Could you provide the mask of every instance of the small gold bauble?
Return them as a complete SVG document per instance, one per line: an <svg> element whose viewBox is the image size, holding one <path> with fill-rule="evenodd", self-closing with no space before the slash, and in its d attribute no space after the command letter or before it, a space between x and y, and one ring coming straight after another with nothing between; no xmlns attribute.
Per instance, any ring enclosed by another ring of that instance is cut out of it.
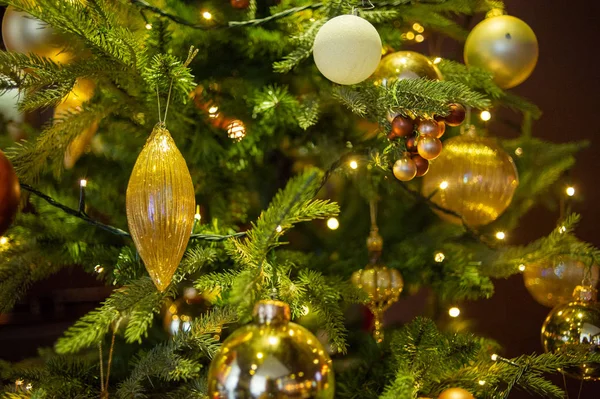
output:
<svg viewBox="0 0 600 399"><path fill-rule="evenodd" d="M437 138L433 136L429 135L420 135L417 142L417 146L418 154L423 158L427 160L432 160L437 158L441 154L442 150L442 145L441 141Z"/></svg>
<svg viewBox="0 0 600 399"><path fill-rule="evenodd" d="M49 58L56 62L63 63L67 62L72 58L72 54L64 51L65 44L64 39L45 23L24 12L18 10L10 5L6 10L2 22L2 34L4 43L7 50L26 54L33 53L39 56Z"/></svg>
<svg viewBox="0 0 600 399"><path fill-rule="evenodd" d="M506 89L516 86L528 78L536 66L539 51L537 39L532 29L523 21L513 16L504 15L488 18L479 23L469 34L465 43L464 54L465 63L469 66L480 67L493 73L496 84L500 87Z"/></svg>
<svg viewBox="0 0 600 399"><path fill-rule="evenodd" d="M287 304L277 301L260 301L254 308L254 322L235 331L224 341L220 350L212 360L208 374L208 398L216 399L247 398L245 399L280 398L332 399L334 395L334 377L331 359L322 345L312 333L300 325L290 322L290 310Z"/></svg>
<svg viewBox="0 0 600 399"><path fill-rule="evenodd" d="M564 302L568 302L572 297L573 290L580 284L586 276L588 270L590 271L589 276L592 286L596 286L598 282L599 272L598 265L593 265L590 269L581 261L566 256L551 260L546 260L536 263L526 265L523 274L525 286L534 299L539 303L545 306L552 307Z"/></svg>
<svg viewBox="0 0 600 399"><path fill-rule="evenodd" d="M428 174L424 176L422 189L424 196L430 197L433 202L442 207L460 214L469 226L479 226L487 224L498 218L510 204L518 183L517 170L511 157L491 138L478 137L472 130L470 132L444 141L444 149L441 154L431 166ZM458 218L440 212L439 215L446 220L456 223L462 223Z"/></svg>
<svg viewBox="0 0 600 399"><path fill-rule="evenodd" d="M381 59L378 67L374 73L373 78L376 85L380 85L387 88L394 80L426 78L433 80L441 80L442 76L437 66L426 57L419 53L411 51L399 51L388 55Z"/></svg>
<svg viewBox="0 0 600 399"><path fill-rule="evenodd" d="M600 307L596 301L597 292L592 286L579 286L574 290L572 302L560 304L552 310L544 322L541 335L543 347L546 352L561 353L600 353ZM600 363L589 363L582 366L563 370L568 374L574 377L585 380L600 380Z"/></svg>
<svg viewBox="0 0 600 399"><path fill-rule="evenodd" d="M445 390L439 395L438 399L475 399L473 395L468 391L462 388L449 388Z"/></svg>
<svg viewBox="0 0 600 399"><path fill-rule="evenodd" d="M401 181L410 181L415 177L417 172L417 168L415 162L411 158L407 156L403 156L394 163L393 168L393 173L396 178Z"/></svg>
<svg viewBox="0 0 600 399"><path fill-rule="evenodd" d="M383 336L381 329L383 321L383 314L387 308L397 301L403 289L404 284L402 276L398 270L394 269L390 269L381 265L371 265L363 269L354 272L352 276L352 281L353 285L367 293L370 301L367 305L373 314L375 319L374 339L378 342L382 342Z"/></svg>

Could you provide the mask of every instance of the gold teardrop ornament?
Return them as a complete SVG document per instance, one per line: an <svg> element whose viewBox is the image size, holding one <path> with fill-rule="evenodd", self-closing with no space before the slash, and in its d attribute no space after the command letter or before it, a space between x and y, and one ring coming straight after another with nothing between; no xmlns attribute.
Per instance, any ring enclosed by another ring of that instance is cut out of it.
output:
<svg viewBox="0 0 600 399"><path fill-rule="evenodd" d="M126 204L128 224L131 236L149 274L159 291L164 291L168 286L182 258L188 243L194 222L195 194L191 176L183 157L165 126L159 123L154 128L135 164L129 182L126 195Z"/></svg>

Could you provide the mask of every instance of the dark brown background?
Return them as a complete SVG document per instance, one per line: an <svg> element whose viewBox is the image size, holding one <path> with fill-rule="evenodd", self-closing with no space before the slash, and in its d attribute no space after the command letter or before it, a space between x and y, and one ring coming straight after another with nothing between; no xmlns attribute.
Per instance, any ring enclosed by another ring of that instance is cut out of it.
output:
<svg viewBox="0 0 600 399"><path fill-rule="evenodd" d="M597 182L600 163L596 155L600 148L600 142L597 138L600 131L596 113L600 107L598 96L600 85L596 47L600 30L599 25L600 3L583 0L560 1L538 0L505 0L509 13L526 21L537 34L540 45L540 58L537 68L527 81L515 89L516 93L527 97L542 108L544 115L535 125L534 134L541 138L557 142L586 139L592 142L591 147L581 154L571 176L578 193L574 209L585 217L577 232L579 237L600 247L600 232L598 226L600 195L600 186ZM94 307L108 293L105 288L81 288L97 286L97 282L91 277L73 269L34 287L30 299L16 308L16 315L0 315L0 358L15 360L33 355L39 346L50 346L59 334L79 315ZM540 328L549 310L533 301L524 287L521 275L496 282L496 295L491 299L461 305L462 317L475 320L473 332L496 339L505 349L505 355L509 357L525 353L541 352ZM510 243L526 243L550 232L554 226L558 215L542 208L535 208L523 221L519 229L510 233ZM393 310L406 316L419 306L420 297L415 297L402 302ZM600 383L584 383L582 398L600 398ZM518 133L497 122L492 122L490 128L493 134L505 137L513 137ZM577 397L579 381L567 380L571 398ZM523 394L516 392L510 398L526 398ZM555 381L562 386L562 378ZM517 119L507 114L507 118Z"/></svg>

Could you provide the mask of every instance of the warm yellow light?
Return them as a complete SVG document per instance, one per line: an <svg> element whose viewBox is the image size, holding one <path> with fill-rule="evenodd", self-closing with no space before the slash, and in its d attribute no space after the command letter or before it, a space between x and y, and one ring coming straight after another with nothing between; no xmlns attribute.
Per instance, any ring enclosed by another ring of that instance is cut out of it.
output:
<svg viewBox="0 0 600 399"><path fill-rule="evenodd" d="M566 191L565 189L567 195L571 197L575 195L575 188L571 186L570 186L566 188Z"/></svg>
<svg viewBox="0 0 600 399"><path fill-rule="evenodd" d="M80 186L82 187L86 187L87 185L87 180L85 179L81 179L80 182Z"/></svg>
<svg viewBox="0 0 600 399"><path fill-rule="evenodd" d="M521 147L517 147L519 148L515 149L515 153L517 156L521 156L523 153L523 149Z"/></svg>
<svg viewBox="0 0 600 399"><path fill-rule="evenodd" d="M503 240L507 237L506 236L505 232L502 231L498 231L495 236L499 240Z"/></svg>
<svg viewBox="0 0 600 399"><path fill-rule="evenodd" d="M257 354L257 358L260 359L262 359L264 356L262 352L258 352Z"/></svg>
<svg viewBox="0 0 600 399"><path fill-rule="evenodd" d="M353 160L351 161L350 161L349 165L351 169L356 169L358 168L358 164L357 161Z"/></svg>
<svg viewBox="0 0 600 399"><path fill-rule="evenodd" d="M424 41L424 36L420 34L419 34L415 36L415 41L418 43L420 43Z"/></svg>
<svg viewBox="0 0 600 399"><path fill-rule="evenodd" d="M436 57L433 61L434 64L439 64L442 60L442 58L440 57Z"/></svg>
<svg viewBox="0 0 600 399"><path fill-rule="evenodd" d="M440 189L444 190L448 188L449 184L447 181L442 181L439 186Z"/></svg>
<svg viewBox="0 0 600 399"><path fill-rule="evenodd" d="M209 11L205 11L202 13L202 17L207 20L211 20L212 19L212 15Z"/></svg>
<svg viewBox="0 0 600 399"><path fill-rule="evenodd" d="M406 36L408 40L413 40L415 38L415 34L412 32L407 32Z"/></svg>
<svg viewBox="0 0 600 399"><path fill-rule="evenodd" d="M101 273L105 270L104 269L101 265L96 265L94 268L94 270L95 272L100 274Z"/></svg>
<svg viewBox="0 0 600 399"><path fill-rule="evenodd" d="M561 233L561 234L566 232L567 230L565 226L563 225L564 226L560 226L559 229L559 233Z"/></svg>
<svg viewBox="0 0 600 399"><path fill-rule="evenodd" d="M518 267L519 271L524 272L526 270L526 266L524 264L520 264L522 265L518 265L520 266Z"/></svg>
<svg viewBox="0 0 600 399"><path fill-rule="evenodd" d="M279 224L276 228L276 232L279 233L283 232L282 231L282 226L280 225Z"/></svg>
<svg viewBox="0 0 600 399"><path fill-rule="evenodd" d="M196 211L194 217L195 220L199 222L201 220L200 207L198 204L196 207Z"/></svg>
<svg viewBox="0 0 600 399"><path fill-rule="evenodd" d="M272 336L268 338L268 341L270 345L277 345L279 342L279 338L275 336Z"/></svg>
<svg viewBox="0 0 600 399"><path fill-rule="evenodd" d="M461 313L459 308L457 307L452 307L448 310L448 314L452 317L455 318L459 316L460 314Z"/></svg>
<svg viewBox="0 0 600 399"><path fill-rule="evenodd" d="M25 388L27 391L31 390L33 387L31 383L28 383Z"/></svg>
<svg viewBox="0 0 600 399"><path fill-rule="evenodd" d="M302 314L305 316L309 314L310 312L310 310L308 306L307 305L303 305L302 308Z"/></svg>
<svg viewBox="0 0 600 399"><path fill-rule="evenodd" d="M8 238L3 236L1 237L0 238L0 245L4 245L8 244Z"/></svg>
<svg viewBox="0 0 600 399"><path fill-rule="evenodd" d="M240 141L245 137L246 133L245 126L243 122L239 120L235 120L231 122L230 122L227 127L228 137L236 141Z"/></svg>
<svg viewBox="0 0 600 399"><path fill-rule="evenodd" d="M491 113L489 111L485 110L481 112L480 116L481 120L485 121L489 121L491 118Z"/></svg>
<svg viewBox="0 0 600 399"><path fill-rule="evenodd" d="M420 28L421 30L422 26L418 23L414 23L412 27L413 27L413 30L418 31L419 31Z"/></svg>
<svg viewBox="0 0 600 399"><path fill-rule="evenodd" d="M145 25L145 27L147 30L151 30L152 28L152 24L148 23Z"/></svg>
<svg viewBox="0 0 600 399"><path fill-rule="evenodd" d="M479 380L478 384L479 382L479 386L480 384L482 386L486 384L486 381L482 380Z"/></svg>
<svg viewBox="0 0 600 399"><path fill-rule="evenodd" d="M217 107L219 106L214 105L212 106L208 109L208 112L211 114L215 114L217 113L219 108Z"/></svg>
<svg viewBox="0 0 600 399"><path fill-rule="evenodd" d="M497 361L498 359L498 355L496 354L492 354L491 356L491 360L493 361Z"/></svg>
<svg viewBox="0 0 600 399"><path fill-rule="evenodd" d="M327 227L332 230L335 230L339 228L339 222L337 218L333 217L327 220Z"/></svg>
<svg viewBox="0 0 600 399"><path fill-rule="evenodd" d="M436 252L438 253L435 253L434 258L435 262L440 263L444 261L445 257L444 253L440 252Z"/></svg>

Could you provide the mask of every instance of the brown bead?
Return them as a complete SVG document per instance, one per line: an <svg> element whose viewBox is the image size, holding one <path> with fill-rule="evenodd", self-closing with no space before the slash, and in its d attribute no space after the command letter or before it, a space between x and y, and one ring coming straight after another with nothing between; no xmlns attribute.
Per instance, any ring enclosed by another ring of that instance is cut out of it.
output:
<svg viewBox="0 0 600 399"><path fill-rule="evenodd" d="M408 181L412 180L415 176L417 172L417 168L415 163L412 159L407 156L403 156L403 157L396 161L393 167L393 173L395 177L399 180L404 181Z"/></svg>
<svg viewBox="0 0 600 399"><path fill-rule="evenodd" d="M395 137L407 136L413 133L414 129L414 122L409 118L404 117L401 115L397 115L393 120L391 124L392 126L392 132L397 136Z"/></svg>
<svg viewBox="0 0 600 399"><path fill-rule="evenodd" d="M16 175L11 163L6 157L2 151L0 151L0 235L2 235L9 227L12 223L17 212L20 199L20 186Z"/></svg>
<svg viewBox="0 0 600 399"><path fill-rule="evenodd" d="M406 150L411 153L418 153L416 136L414 135L409 137L406 140L405 147L406 145Z"/></svg>
<svg viewBox="0 0 600 399"><path fill-rule="evenodd" d="M428 172L429 168L429 161L425 159L419 155L414 155L411 157L414 163L416 164L417 170L416 177L420 177L424 175Z"/></svg>
<svg viewBox="0 0 600 399"><path fill-rule="evenodd" d="M440 140L435 137L428 135L423 135L419 137L417 146L419 155L428 160L433 160L439 156L442 150L442 144Z"/></svg>
<svg viewBox="0 0 600 399"><path fill-rule="evenodd" d="M450 113L446 116L444 118L445 123L450 126L458 126L464 121L466 113L465 108L460 104L454 103L449 105Z"/></svg>
<svg viewBox="0 0 600 399"><path fill-rule="evenodd" d="M438 121L438 125L439 129L438 135L435 137L438 138L438 139L442 137L445 132L446 128L446 126L445 122L441 121Z"/></svg>
<svg viewBox="0 0 600 399"><path fill-rule="evenodd" d="M249 0L230 0L230 3L233 8L241 9L245 9L248 8L249 4Z"/></svg>
<svg viewBox="0 0 600 399"><path fill-rule="evenodd" d="M423 120L419 122L417 129L421 135L430 135L437 138L439 134L439 123L434 120Z"/></svg>

